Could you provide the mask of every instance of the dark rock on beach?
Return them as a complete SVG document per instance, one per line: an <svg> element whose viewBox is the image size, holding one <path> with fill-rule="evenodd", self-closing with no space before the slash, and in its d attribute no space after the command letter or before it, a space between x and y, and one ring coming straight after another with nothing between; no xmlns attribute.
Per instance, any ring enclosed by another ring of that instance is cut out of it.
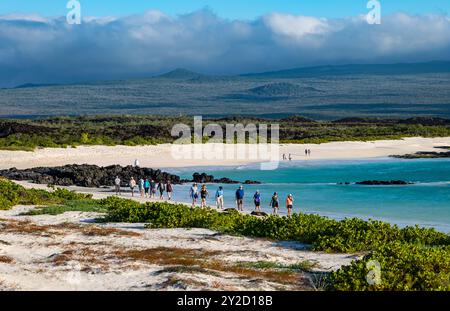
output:
<svg viewBox="0 0 450 311"><path fill-rule="evenodd" d="M268 214L264 212L260 211L253 211L252 210L251 215L256 216L260 216L264 217L268 216Z"/></svg>
<svg viewBox="0 0 450 311"><path fill-rule="evenodd" d="M110 186L114 185L114 180L117 175L122 181L122 185L126 186L132 176L137 180L141 178L148 178L157 181L162 181L166 182L170 180L173 184L179 184L181 181L179 176L174 175L154 169L129 166L124 167L117 165L102 167L84 164L82 165L69 165L57 167L42 167L20 170L13 168L6 170L0 170L0 175L9 179L16 180L30 180L35 183L42 184L47 184L63 186L69 186L73 185L85 187L93 187Z"/></svg>
<svg viewBox="0 0 450 311"><path fill-rule="evenodd" d="M406 181L400 180L382 181L376 180L370 180L366 181L357 182L354 184L361 185L409 185L414 183Z"/></svg>
<svg viewBox="0 0 450 311"><path fill-rule="evenodd" d="M394 158L409 159L432 158L450 158L450 151L438 152L431 151L429 152L421 151L423 152L417 152L413 154L397 155L390 156ZM438 147L434 147L437 149L441 149L450 150L450 146L442 146Z"/></svg>

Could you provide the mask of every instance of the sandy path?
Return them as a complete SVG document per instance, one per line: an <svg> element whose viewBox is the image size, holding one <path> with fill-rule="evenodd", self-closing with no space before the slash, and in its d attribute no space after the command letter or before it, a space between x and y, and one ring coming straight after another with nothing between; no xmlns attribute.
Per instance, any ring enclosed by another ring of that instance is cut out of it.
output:
<svg viewBox="0 0 450 311"><path fill-rule="evenodd" d="M134 163L135 159L139 159L141 166L156 168L227 165L233 166L265 161L271 156L263 156L251 157L247 151L242 159L235 155L230 158L225 157L227 150L233 150L238 146L218 144L193 145L187 150L172 150L173 146L168 144L153 146L82 146L75 148L51 148L39 149L33 152L15 151L0 151L0 169L15 167L21 169L40 166L56 166L68 164L93 164L104 166L115 164L130 165ZM433 151L433 147L450 145L450 137L444 138L408 138L401 140L385 140L370 142L336 142L320 144L288 144L280 145L278 149L273 149L274 154L270 158L281 157L282 153L292 155L293 160L305 160L304 149L311 149L311 156L307 159L348 159L382 157L412 153L419 151ZM214 159L210 157L222 153L225 156ZM200 153L195 159L194 150ZM216 152L223 149L223 153Z"/></svg>

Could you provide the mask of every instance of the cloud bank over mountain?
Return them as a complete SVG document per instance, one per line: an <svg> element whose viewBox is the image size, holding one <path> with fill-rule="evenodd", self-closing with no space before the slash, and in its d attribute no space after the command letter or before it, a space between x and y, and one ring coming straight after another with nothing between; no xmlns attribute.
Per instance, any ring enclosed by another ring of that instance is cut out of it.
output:
<svg viewBox="0 0 450 311"><path fill-rule="evenodd" d="M149 11L142 14L123 17L84 17L81 25L68 25L65 17L49 18L37 15L12 15L0 16L0 86L12 86L28 82L35 83L56 83L149 76L181 67L209 74L235 74L323 64L409 62L450 59L450 18L445 15L422 15L412 16L402 13L382 17L382 25L369 25L364 16L341 19L329 19L280 13L272 13L251 21L222 19L209 10L202 10L172 18L160 11Z"/></svg>

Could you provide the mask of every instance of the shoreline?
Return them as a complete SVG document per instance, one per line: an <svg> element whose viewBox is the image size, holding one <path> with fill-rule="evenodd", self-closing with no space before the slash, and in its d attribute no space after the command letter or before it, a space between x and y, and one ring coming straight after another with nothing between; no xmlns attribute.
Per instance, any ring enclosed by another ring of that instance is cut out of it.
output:
<svg viewBox="0 0 450 311"><path fill-rule="evenodd" d="M254 158L249 156L238 159L236 156L230 159L222 158L214 159L214 150L233 150L240 145L213 144L189 145L191 150L199 150L203 156L195 157L188 151L177 150L176 159L173 153L172 144L163 144L161 145L127 146L80 146L76 148L44 148L33 151L14 151L0 150L0 169L8 169L14 167L21 169L37 167L47 167L62 166L68 164L94 164L100 166L105 166L118 164L124 166L133 165L135 160L139 160L140 166L159 169L218 166L239 166L266 162L269 158ZM437 151L435 147L450 146L450 137L426 138L412 137L399 140L382 140L363 142L359 141L337 142L318 144L283 144L275 145L278 153L270 159L276 160L277 156L281 162L282 154L291 155L293 161L322 160L339 160L366 159L409 154L421 151ZM305 156L304 149L311 149L311 156Z"/></svg>

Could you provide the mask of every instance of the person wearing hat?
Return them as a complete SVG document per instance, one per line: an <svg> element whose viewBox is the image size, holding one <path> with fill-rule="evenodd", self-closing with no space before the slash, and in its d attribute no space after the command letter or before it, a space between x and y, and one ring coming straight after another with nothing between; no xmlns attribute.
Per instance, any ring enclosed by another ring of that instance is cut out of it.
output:
<svg viewBox="0 0 450 311"><path fill-rule="evenodd" d="M236 194L235 194L237 206L238 211L243 211L243 206L244 192L243 187L241 184L237 190L236 189Z"/></svg>
<svg viewBox="0 0 450 311"><path fill-rule="evenodd" d="M292 215L293 202L293 198L292 194L289 194L286 199L286 205L288 212L288 217L290 218Z"/></svg>

